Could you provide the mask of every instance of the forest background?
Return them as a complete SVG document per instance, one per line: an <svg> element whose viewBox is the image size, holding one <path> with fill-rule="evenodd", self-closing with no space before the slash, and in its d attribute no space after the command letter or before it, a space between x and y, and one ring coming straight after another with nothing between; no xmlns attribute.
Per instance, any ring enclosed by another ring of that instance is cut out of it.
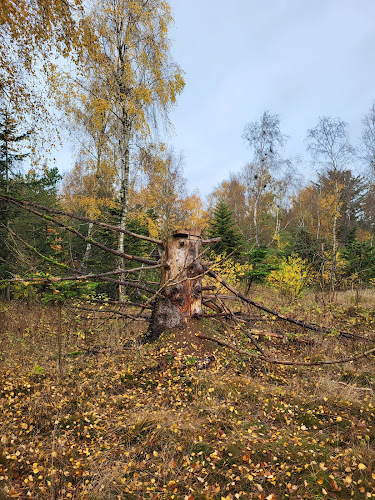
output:
<svg viewBox="0 0 375 500"><path fill-rule="evenodd" d="M171 126L169 117L184 87L184 71L172 60L168 30L173 20L169 4L154 1L148 11L142 3L132 2L124 8L121 2L111 2L100 7L95 4L46 7L42 2L34 5L24 2L17 8L4 2L2 69L3 75L0 146L1 156L1 189L4 194L75 212L79 215L138 231L155 238L164 238L178 227L200 227L210 236L222 236L223 242L214 249L219 254L235 252L231 257L241 266L242 280L247 288L255 281L266 281L287 295L297 279L302 283L297 294L309 284L332 296L336 288L371 286L374 278L373 240L374 236L375 101L363 115L361 143L356 148L352 146L347 124L342 118L322 116L306 132L306 151L311 179L302 183L301 173L307 162L300 157L286 157L285 147L289 139L283 132L279 116L268 109L245 126L241 136L249 151L249 162L236 172L231 172L204 201L197 191L189 194L183 170L184 155L160 139ZM104 272L124 263L104 257L88 242L74 242L51 225L24 216L7 202L2 200L2 234L1 277L5 279L37 269L35 250L46 257L87 272ZM63 178L47 157L56 140L56 109L59 113L61 126L69 131L76 141L74 166ZM112 242L91 223L79 224L79 230L88 237L117 246L119 251L134 251L122 237ZM106 285L105 290L112 295L126 293ZM303 268L308 273L301 278L292 275ZM148 246L137 250L146 255L153 250ZM38 270L55 272L49 264ZM293 285L284 284L285 279L291 280Z"/></svg>

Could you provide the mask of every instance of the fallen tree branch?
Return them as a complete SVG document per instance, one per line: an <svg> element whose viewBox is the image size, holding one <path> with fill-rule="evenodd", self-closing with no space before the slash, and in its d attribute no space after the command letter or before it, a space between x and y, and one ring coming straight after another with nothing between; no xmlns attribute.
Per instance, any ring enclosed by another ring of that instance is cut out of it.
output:
<svg viewBox="0 0 375 500"><path fill-rule="evenodd" d="M201 298L208 299L213 299L230 300L241 300L240 297L228 295L220 295L210 294L206 294L201 296L203 297Z"/></svg>
<svg viewBox="0 0 375 500"><path fill-rule="evenodd" d="M281 334L279 333L271 332L267 332L255 330L252 330L252 334L258 336L268 337L273 338L280 339L286 342L287 341L293 343L298 343L310 345L315 345L315 341L314 339L306 338L292 337L291 339L286 335Z"/></svg>
<svg viewBox="0 0 375 500"><path fill-rule="evenodd" d="M145 259L137 256L126 254L118 250L115 250L104 245L92 239L85 236L77 230L55 219L50 216L48 216L21 204L16 201L12 201L12 203L37 216L62 228L67 230L78 237L84 241L101 249L102 250L127 260L133 260L148 265L153 266L159 264L157 261ZM7 198L0 195L0 199L7 199Z"/></svg>
<svg viewBox="0 0 375 500"><path fill-rule="evenodd" d="M241 300L282 320L299 326L310 330L318 332L331 333L331 329L326 327L313 325L305 322L288 317L282 314L252 300L247 297L237 290L227 282L211 269L204 266L206 270L208 275L214 278L237 297L241 299ZM367 341L371 340L367 338L367 337L349 332L339 331L338 334L346 338L359 338Z"/></svg>
<svg viewBox="0 0 375 500"><path fill-rule="evenodd" d="M152 309L152 305L150 305L142 304L130 301L123 301L125 302L115 300L113 299L106 299L108 300L91 298L89 299L84 299L86 302L90 302L102 304L109 304L118 305L121 307L120 308L128 306L137 307L147 309Z"/></svg>
<svg viewBox="0 0 375 500"><path fill-rule="evenodd" d="M374 392L372 388L362 387L360 387L356 385L351 384L347 384L341 381L336 381L336 383L352 389L352 388L358 390L368 391L372 393Z"/></svg>
<svg viewBox="0 0 375 500"><path fill-rule="evenodd" d="M152 318L149 316L138 316L136 317L133 315L128 314L121 311L117 311L112 309L101 309L99 310L80 306L76 306L72 305L71 309L77 310L81 310L89 312L100 313L111 313L114 315L118 315L128 319L130 319L138 321L148 321ZM99 318L97 319L101 319L103 318Z"/></svg>
<svg viewBox="0 0 375 500"><path fill-rule="evenodd" d="M256 354L246 350L240 349L233 345L219 339L202 334L196 334L197 337L203 339L207 340L212 341L222 346L227 347L241 354L248 356L257 358L268 362L272 364L276 364L292 366L318 366L325 365L340 364L358 360L359 359L369 356L375 352L375 347L369 350L350 357L334 360L321 360L309 362L282 360L268 357L261 354Z"/></svg>
<svg viewBox="0 0 375 500"><path fill-rule="evenodd" d="M40 284L57 283L66 281L70 281L75 280L71 277L67 278L68 279L62 278L52 277L34 278L12 278L8 279L0 280L0 284L3 283L13 283L17 282L26 283L35 283ZM118 280L107 277L102 277L101 281L109 282L143 290L144 291L153 294L155 293L155 289L153 289L139 283L135 282ZM86 281L90 281L87 277Z"/></svg>
<svg viewBox="0 0 375 500"><path fill-rule="evenodd" d="M150 237L143 235L138 234L122 228L101 222L96 220L55 209L52 209L36 203L34 202L21 200L8 196L0 195L0 199L10 202L19 206L22 205L24 206L19 208L25 208L25 206L31 206L38 209L42 210L48 213L52 213L56 215L67 216L65 217L71 218L96 225L108 230L112 230L118 232L146 241L160 245L164 245L161 240Z"/></svg>
<svg viewBox="0 0 375 500"><path fill-rule="evenodd" d="M217 237L215 238L204 240L202 240L202 245L208 245L220 242L222 239L221 237Z"/></svg>
<svg viewBox="0 0 375 500"><path fill-rule="evenodd" d="M267 358L269 357L262 348L256 340L253 335L244 328L242 326L232 312L231 313L231 319L236 323L239 328L250 340L253 344L264 357Z"/></svg>
<svg viewBox="0 0 375 500"><path fill-rule="evenodd" d="M63 268L67 270L72 271L72 269L67 265L63 263L61 263L52 257L46 256L41 253L34 247L28 243L17 234L8 227L3 224L0 224L2 228L3 227L14 237L20 241L29 249L35 253L45 261L53 264L59 267Z"/></svg>
<svg viewBox="0 0 375 500"><path fill-rule="evenodd" d="M141 270L155 269L158 268L163 267L161 264L153 266L147 267L140 267L132 269L120 270L116 270L103 273L95 274L84 274L74 275L63 277L54 277L52 276L48 277L48 281L54 282L69 281L82 281L86 280L90 281L105 278L114 275L121 274L125 274ZM3 281L13 282L22 281L39 281L45 278L26 278L28 279L20 278L11 278L7 280L0 280ZM115 283L120 282L116 280ZM155 282L151 284L156 284Z"/></svg>
<svg viewBox="0 0 375 500"><path fill-rule="evenodd" d="M228 312L223 312L219 313L199 313L195 314L195 317L198 318L208 318L223 317L227 317L229 316ZM233 312L237 317L237 315L241 315L244 313L238 312Z"/></svg>

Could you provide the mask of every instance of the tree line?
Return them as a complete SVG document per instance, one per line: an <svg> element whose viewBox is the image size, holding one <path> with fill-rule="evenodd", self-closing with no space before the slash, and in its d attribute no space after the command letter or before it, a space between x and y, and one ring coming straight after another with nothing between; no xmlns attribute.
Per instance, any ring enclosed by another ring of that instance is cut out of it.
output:
<svg viewBox="0 0 375 500"><path fill-rule="evenodd" d="M364 117L361 149L356 151L350 143L346 122L339 118L321 117L316 125L307 132L307 150L311 157L311 170L318 174L302 187L298 172L302 163L299 158L288 158L283 154L288 138L281 130L279 117L266 110L260 118L247 124L242 135L250 149L249 162L212 191L207 205L197 192L188 193L183 172L183 157L170 146L160 141L158 131L170 127L169 115L184 87L184 73L171 57L168 30L173 20L169 4L160 0L107 0L100 2L40 2L2 3L0 12L1 64L2 75L0 129L0 188L2 194L32 201L51 208L59 208L89 218L92 222L76 221L71 223L86 239L77 240L50 221L22 211L5 200L1 200L1 236L0 279L32 271L102 272L126 267L123 258L101 254L99 248L92 245L94 240L126 253L157 257L157 250L150 242L128 240L122 232L112 235L93 223L98 220L155 238L163 238L179 227L200 227L211 237L222 236L214 251L246 265L246 284L264 280L294 256L313 272L316 286L332 295L338 287L370 285L375 278L373 242L375 219L375 102ZM41 160L42 131L48 129L52 107L59 110L61 121L76 141L76 163L63 180L57 170ZM127 290L108 284L100 285L107 293L124 295Z"/></svg>
<svg viewBox="0 0 375 500"><path fill-rule="evenodd" d="M337 287L348 286L349 282L361 286L363 282L370 284L375 275L375 262L373 245L375 222L374 216L375 170L375 102L363 119L362 146L356 150L350 143L347 123L340 118L320 117L315 127L308 130L306 136L307 150L311 158L310 181L304 186L296 168L302 160L286 158L282 155L287 138L281 131L279 117L265 110L259 121L250 122L245 128L243 136L252 151L252 160L237 173L233 173L216 188L211 195L211 203L215 208L213 213L215 229L212 233L227 232L237 232L223 239L220 250L232 251L241 240L244 255L253 263L255 280L264 278L277 263L293 254L301 258L314 271L320 287L333 294ZM220 228L220 220L231 219L226 229Z"/></svg>

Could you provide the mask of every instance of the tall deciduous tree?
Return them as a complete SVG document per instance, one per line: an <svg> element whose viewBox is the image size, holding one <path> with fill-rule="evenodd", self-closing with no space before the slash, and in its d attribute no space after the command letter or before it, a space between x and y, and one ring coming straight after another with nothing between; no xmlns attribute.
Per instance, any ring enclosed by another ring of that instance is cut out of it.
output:
<svg viewBox="0 0 375 500"><path fill-rule="evenodd" d="M172 149L163 144L150 144L146 147L140 149L138 160L140 173L137 177L137 182L133 183L131 196L132 200L130 206L133 214L139 218L148 219L150 232L154 236L166 238L172 230L183 227L188 228L201 228L205 226L207 221L207 215L202 201L198 193L187 194L186 180L183 175L183 169L184 159L182 154L178 154ZM153 214L156 216L151 219L146 215Z"/></svg>
<svg viewBox="0 0 375 500"><path fill-rule="evenodd" d="M171 60L168 30L172 18L168 2L161 0L105 0L94 3L84 22L85 40L85 48L82 58L82 76L77 78L78 86L84 94L91 91L86 85L88 74L101 84L93 96L98 104L97 108L110 111L115 120L119 170L121 207L120 226L125 228L129 203L129 178L132 150L136 139L143 139L148 136L158 116L168 121L168 113L176 102L177 95L183 90L184 82L181 69ZM117 248L122 252L124 248L124 236L121 232Z"/></svg>
<svg viewBox="0 0 375 500"><path fill-rule="evenodd" d="M371 235L371 241L372 243L375 231L375 100L362 121L363 125L361 156L365 163L366 167L368 167L372 176L372 182L368 190L364 205L364 216L367 227Z"/></svg>
<svg viewBox="0 0 375 500"><path fill-rule="evenodd" d="M342 214L342 207L343 203L341 197L344 186L340 177L340 172L349 168L354 157L355 149L350 145L347 129L347 123L339 118L324 117L319 117L318 124L313 128L308 130L307 135L308 150L312 155L314 161L322 167L331 172L331 187L330 192L322 199L323 215L329 217L331 221L332 247L332 258L330 282L331 293L333 294L335 289L337 256L339 242L338 237L338 222Z"/></svg>
<svg viewBox="0 0 375 500"><path fill-rule="evenodd" d="M340 216L337 225L337 233L338 243L345 245L349 239L349 235L358 228L363 213L364 203L367 193L367 187L362 177L353 175L350 170L335 171L330 169L319 175L317 185L316 183L317 196L320 193L322 199L327 198L331 196L333 204L337 202L334 195L337 182L339 189L339 207ZM326 229L329 230L329 223ZM327 210L328 213L333 211Z"/></svg>
<svg viewBox="0 0 375 500"><path fill-rule="evenodd" d="M258 222L259 205L266 192L269 185L271 172L274 173L280 169L284 162L279 151L286 145L287 137L280 130L280 121L278 115L271 115L269 111L265 111L259 121L250 122L246 125L243 133L243 137L253 152L253 156L250 171L245 172L246 182L248 186L248 196L252 201L252 207L255 243L258 247L260 244Z"/></svg>
<svg viewBox="0 0 375 500"><path fill-rule="evenodd" d="M176 154L173 148L167 148L165 144L157 145L153 144L148 147L140 149L139 162L143 174L140 187L136 191L133 198L136 204L143 213L147 210L152 210L155 214L157 218L157 234L164 238L170 234L171 230L182 224L182 201L186 195L186 180L183 176L183 156L180 154Z"/></svg>
<svg viewBox="0 0 375 500"><path fill-rule="evenodd" d="M117 179L116 157L117 153L115 137L115 122L113 114L95 96L100 94L101 83L94 76L90 81L89 77L86 86L88 90L87 94L78 94L75 99L71 99L70 93L61 92L56 95L57 104L64 112L67 122L67 126L70 133L78 143L79 150L77 160L73 171L67 176L64 185L65 200L70 207L74 206L87 217L95 219L101 216L103 208L113 208L115 196L114 190ZM84 268L90 258L92 247L88 241L81 263ZM93 235L94 227L92 221L88 225L87 235L90 240Z"/></svg>
<svg viewBox="0 0 375 500"><path fill-rule="evenodd" d="M375 100L369 110L369 111L365 116L362 121L363 126L362 139L362 157L365 162L366 166L369 167L375 179Z"/></svg>

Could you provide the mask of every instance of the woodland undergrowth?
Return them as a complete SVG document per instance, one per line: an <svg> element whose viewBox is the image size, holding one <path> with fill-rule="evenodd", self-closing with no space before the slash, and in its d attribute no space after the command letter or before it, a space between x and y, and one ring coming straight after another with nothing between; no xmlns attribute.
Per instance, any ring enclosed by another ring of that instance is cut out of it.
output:
<svg viewBox="0 0 375 500"><path fill-rule="evenodd" d="M62 313L62 366L58 362L56 312L55 308L21 303L1 303L0 418L0 498L107 499L268 499L360 499L375 498L375 368L373 356L354 362L317 368L274 366L215 345L203 353L201 344L192 337L184 343L184 330L166 332L156 344L123 350L126 339L136 337L142 330L141 322L125 327L122 319L90 320L64 307ZM280 331L285 339L259 336L259 343L275 357L306 360L334 358L369 347L356 341L313 333L314 345L303 343L306 334L279 322L260 317L253 330ZM312 308L307 313L310 321L325 320L375 339L374 310L344 306ZM202 319L199 323L206 333L229 340L242 348L253 349L248 339L241 340L240 332L211 319ZM189 333L200 328L197 321Z"/></svg>

